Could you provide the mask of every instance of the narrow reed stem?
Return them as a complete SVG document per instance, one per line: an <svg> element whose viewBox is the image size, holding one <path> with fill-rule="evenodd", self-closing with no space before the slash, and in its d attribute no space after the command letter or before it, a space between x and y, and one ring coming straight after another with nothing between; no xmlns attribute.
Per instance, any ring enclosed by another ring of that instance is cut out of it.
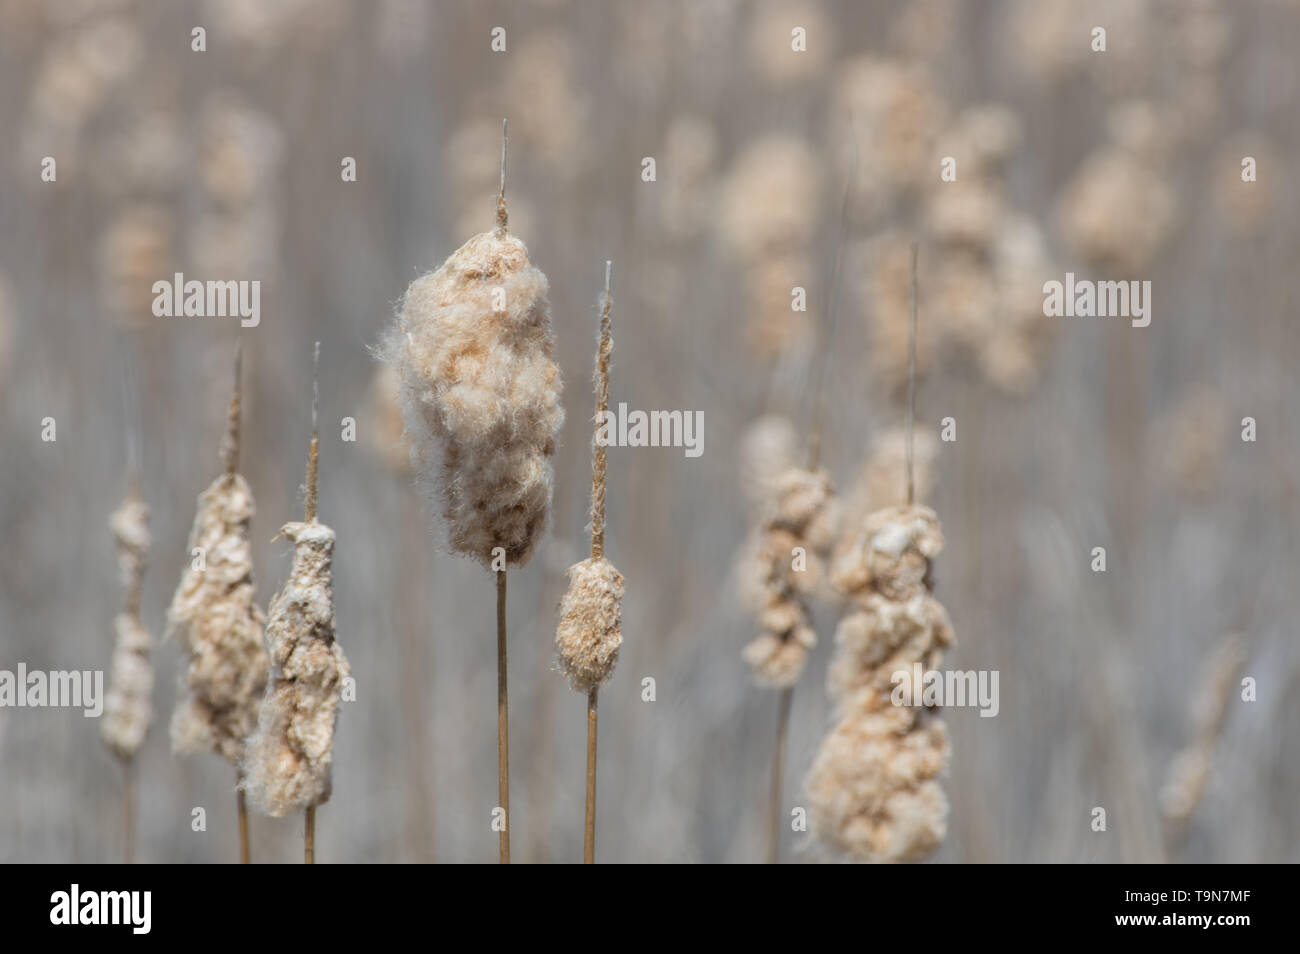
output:
<svg viewBox="0 0 1300 954"><path fill-rule="evenodd" d="M594 864L597 772L597 725L598 687L594 687L588 692L587 715L587 756L586 779L586 805L584 851L584 864Z"/></svg>
<svg viewBox="0 0 1300 954"><path fill-rule="evenodd" d="M826 385L832 353L832 345L838 321L838 287L847 227L847 219L851 203L858 162L857 140L855 135L852 140L854 148L853 159L845 186L841 205L837 237L832 256L832 265L827 292L827 304L819 356L815 368L815 375L810 383L813 390L809 447L809 470L817 471L820 461L821 449L826 413Z"/></svg>
<svg viewBox="0 0 1300 954"><path fill-rule="evenodd" d="M906 442L906 498L908 506L914 505L914 452L915 382L917 338L917 299L918 243L914 241L911 246L910 320Z"/></svg>
<svg viewBox="0 0 1300 954"><path fill-rule="evenodd" d="M124 789L123 794L124 816L124 864L135 864L136 816L135 804L136 800L135 788L135 758L123 759L124 775Z"/></svg>
<svg viewBox="0 0 1300 954"><path fill-rule="evenodd" d="M767 864L778 864L780 855L780 844L784 815L782 803L784 766L794 686L790 686L782 690L780 696L779 711L772 769L770 796L770 820L767 859Z"/></svg>
<svg viewBox="0 0 1300 954"><path fill-rule="evenodd" d="M595 840L597 760L598 702L599 685L593 685L588 692L586 790L584 846L584 864L594 864ZM595 423L598 428L608 410L610 362L612 353L612 298L611 293L612 261L606 260L604 292L601 299L599 338L595 383L596 399ZM592 517L590 555L592 560L603 559L604 553L607 453L605 445L593 436Z"/></svg>
<svg viewBox="0 0 1300 954"><path fill-rule="evenodd" d="M499 837L500 863L510 864L509 828L510 824L509 797L509 774L507 648L506 603L506 569L497 571L497 657L498 679L498 749L499 803L504 815L503 824Z"/></svg>
<svg viewBox="0 0 1300 954"><path fill-rule="evenodd" d="M238 779L237 799L240 851L240 864L251 864L248 818L245 794L242 787L242 779Z"/></svg>
<svg viewBox="0 0 1300 954"><path fill-rule="evenodd" d="M316 810L315 806L308 806L305 810L305 818L304 841L305 847L304 864L315 864L315 828Z"/></svg>
<svg viewBox="0 0 1300 954"><path fill-rule="evenodd" d="M318 485L318 410L319 400L318 377L320 350L320 342L316 341L314 347L313 370L312 433L309 450L305 494L305 522L311 523L316 521L317 515ZM308 805L305 809L304 844L304 864L315 864L315 824L316 806Z"/></svg>

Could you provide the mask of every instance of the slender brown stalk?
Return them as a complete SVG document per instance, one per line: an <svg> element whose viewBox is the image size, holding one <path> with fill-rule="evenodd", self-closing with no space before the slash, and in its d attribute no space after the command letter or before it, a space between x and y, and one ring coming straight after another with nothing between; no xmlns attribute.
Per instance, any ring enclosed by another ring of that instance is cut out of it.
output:
<svg viewBox="0 0 1300 954"><path fill-rule="evenodd" d="M315 806L308 806L305 811L304 846L304 864L315 864L315 821L316 811Z"/></svg>
<svg viewBox="0 0 1300 954"><path fill-rule="evenodd" d="M248 818L245 794L242 785L242 778L237 783L237 803L239 830L240 856L240 864L251 864Z"/></svg>
<svg viewBox="0 0 1300 954"><path fill-rule="evenodd" d="M135 842L136 838L135 827L136 819L135 814L135 759L123 759L122 763L124 768L124 792L123 796L124 810L124 864L135 864Z"/></svg>
<svg viewBox="0 0 1300 954"><path fill-rule="evenodd" d="M770 801L770 824L767 857L767 864L778 864L780 855L780 843L783 821L782 799L785 757L794 686L789 686L781 691L771 780Z"/></svg>
<svg viewBox="0 0 1300 954"><path fill-rule="evenodd" d="M312 433L309 449L304 510L306 522L315 522L317 515L319 437L318 432L318 407L319 401L318 378L320 342L316 341L314 347L313 376ZM315 864L315 820L316 806L308 805L305 809L304 848L304 864Z"/></svg>
<svg viewBox="0 0 1300 954"><path fill-rule="evenodd" d="M917 298L918 244L914 241L911 246L910 324L906 438L906 462L907 504L911 507L914 503L914 450L915 384L917 338Z"/></svg>
<svg viewBox="0 0 1300 954"><path fill-rule="evenodd" d="M584 850L584 864L594 864L597 769L597 725L598 687L592 687L588 693L587 712L587 753L586 776L586 804Z"/></svg>
<svg viewBox="0 0 1300 954"><path fill-rule="evenodd" d="M509 824L509 773L507 647L506 607L507 577L505 568L497 572L497 658L498 680L498 743L499 807L503 810L502 827L499 834L500 864L510 864Z"/></svg>
<svg viewBox="0 0 1300 954"><path fill-rule="evenodd" d="M593 865L595 845L598 705L599 683L588 691L587 733L586 804L584 842L584 863ZM596 374L596 409L595 420L599 426L608 409L610 360L612 351L611 314L612 307L611 286L612 261L606 261L604 294L601 301L600 324ZM604 560L607 453L604 442L593 440L592 519L590 554L591 560Z"/></svg>

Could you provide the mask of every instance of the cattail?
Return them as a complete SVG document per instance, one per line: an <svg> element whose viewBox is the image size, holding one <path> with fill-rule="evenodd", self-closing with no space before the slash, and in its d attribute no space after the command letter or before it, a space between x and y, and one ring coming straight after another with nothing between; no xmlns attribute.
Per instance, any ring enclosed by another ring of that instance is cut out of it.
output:
<svg viewBox="0 0 1300 954"><path fill-rule="evenodd" d="M762 573L761 601L756 607L761 633L743 649L743 656L762 685L784 689L797 683L816 638L810 623L807 600L823 579L822 561L833 539L835 506L831 485L825 472L791 468L777 479L774 496L763 522L758 554L758 567Z"/></svg>
<svg viewBox="0 0 1300 954"><path fill-rule="evenodd" d="M177 753L215 751L238 768L242 763L245 741L257 725L259 705L266 685L270 661L263 643L264 612L255 604L249 531L255 503L246 481L238 473L240 402L240 351L236 349L235 388L229 407L227 431L221 448L226 470L198 497L198 506L187 549L191 556L168 610L168 635L179 630L188 659L180 700L171 722L172 746ZM243 788L238 790L241 837L241 858L246 864L249 855Z"/></svg>
<svg viewBox="0 0 1300 954"><path fill-rule="evenodd" d="M151 700L154 678L150 655L153 640L140 618L142 579L151 543L148 508L140 498L133 465L126 499L110 517L109 525L114 537L120 579L126 592L124 608L114 619L115 642L112 656L109 682L100 729L102 742L121 760L124 775L123 818L124 859L127 864L135 862L136 786L134 758L145 738L152 718ZM129 444L133 457L135 444Z"/></svg>
<svg viewBox="0 0 1300 954"><path fill-rule="evenodd" d="M151 542L149 527L149 510L132 487L123 503L111 516L110 525L116 544L119 574L127 595L125 609L114 619L115 641L109 684L100 729L104 744L122 760L130 760L142 745L152 716L151 703L153 672L149 657L152 641L140 618L140 592L143 572Z"/></svg>
<svg viewBox="0 0 1300 954"><path fill-rule="evenodd" d="M545 529L553 491L552 462L557 434L563 422L560 372L552 357L553 347L546 276L530 264L524 243L509 233L505 191L506 140L504 123L496 229L472 237L435 271L415 280L407 290L396 325L387 338L385 355L400 371L404 423L417 476L425 485L440 484L451 549L474 559L496 573L498 670L498 758L500 806L507 821L500 831L500 860L509 863L507 634L506 629L506 567L526 564Z"/></svg>
<svg viewBox="0 0 1300 954"><path fill-rule="evenodd" d="M947 803L938 781L949 757L946 730L927 708L896 706L890 696L897 685L894 674L920 663L925 671L936 668L954 636L944 608L929 595L929 565L943 543L937 519L929 507L901 506L872 514L863 525L856 564L837 566L837 583L851 593L855 608L841 621L836 634L837 651L829 676L831 695L837 706L838 724L821 744L806 783L815 832L832 847L872 862L916 860L936 848L946 832Z"/></svg>
<svg viewBox="0 0 1300 954"><path fill-rule="evenodd" d="M544 531L553 490L552 457L562 420L560 371L552 358L553 345L545 274L530 264L525 244L502 227L472 237L437 270L416 280L407 290L396 329L390 337L387 355L400 371L405 426L415 468L425 481L441 465L440 482L452 549L491 567L496 547L504 548L507 565L525 565Z"/></svg>
<svg viewBox="0 0 1300 954"><path fill-rule="evenodd" d="M836 632L836 655L829 672L830 693L837 710L837 723L819 747L805 783L814 831L827 845L870 862L916 861L936 848L946 833L947 800L938 780L946 768L949 752L946 729L928 707L901 705L895 698L897 673L935 670L954 639L946 611L931 595L931 562L944 545L936 513L915 503L915 455L914 451L917 248L912 245L911 320L905 460L906 503L874 512L862 522L855 545L837 561L832 574L836 586L853 600L853 609L843 618Z"/></svg>
<svg viewBox="0 0 1300 954"><path fill-rule="evenodd" d="M600 323L594 378L596 400L591 516L591 557L568 568L569 586L561 602L555 642L561 668L573 689L588 695L587 805L584 862L594 863L597 703L599 689L612 673L621 644L621 604L624 593L624 577L605 557L606 446L599 433L608 410L610 365L612 352L610 273L613 263L606 262L605 290L601 298Z"/></svg>
<svg viewBox="0 0 1300 954"><path fill-rule="evenodd" d="M1180 841L1195 810L1202 800L1209 783L1215 751L1222 736L1238 675L1246 657L1244 638L1238 633L1225 639L1207 663L1196 698L1192 741L1176 757L1170 767L1160 797L1166 838L1171 847Z"/></svg>
<svg viewBox="0 0 1300 954"><path fill-rule="evenodd" d="M335 540L334 530L316 520L318 441L316 403L313 399L313 431L308 454L305 520L285 524L280 531L295 545L290 579L269 604L266 640L274 667L260 711L257 729L248 742L245 760L245 789L255 809L276 818L300 809L308 811L306 861L314 862L314 808L330 799L334 731L343 687L351 668L335 637L332 580L332 562Z"/></svg>

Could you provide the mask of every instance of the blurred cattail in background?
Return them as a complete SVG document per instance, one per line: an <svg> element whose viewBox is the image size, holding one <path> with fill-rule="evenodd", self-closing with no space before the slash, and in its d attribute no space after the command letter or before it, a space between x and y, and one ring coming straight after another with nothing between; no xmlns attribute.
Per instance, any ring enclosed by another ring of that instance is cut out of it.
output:
<svg viewBox="0 0 1300 954"><path fill-rule="evenodd" d="M897 705L891 698L895 673L904 672L911 680L914 663L929 671L935 669L953 638L945 610L929 595L929 562L943 545L937 519L929 507L903 506L873 513L861 526L859 548L836 567L835 581L853 599L853 609L840 621L828 684L839 720L819 748L806 781L813 830L827 845L870 862L915 861L934 851L946 832L947 801L937 779L946 768L949 750L945 728L928 708ZM911 691L919 699L922 686L912 684Z"/></svg>
<svg viewBox="0 0 1300 954"><path fill-rule="evenodd" d="M169 607L167 635L179 630L188 660L179 699L171 721L172 747L177 753L215 752L240 769L246 740L255 728L270 663L263 641L264 612L255 602L249 529L254 511L254 499L245 479L238 473L240 429L240 353L237 347L235 362L235 386L228 411L228 428L221 448L225 471L198 497L198 508L187 546L189 562ZM241 862L250 861L242 772L237 795L240 826Z"/></svg>
<svg viewBox="0 0 1300 954"><path fill-rule="evenodd" d="M141 619L140 608L142 579L151 543L148 508L140 498L137 478L133 473L128 480L127 496L110 518L109 524L115 541L120 580L126 592L124 609L114 619L115 640L108 688L100 730L104 743L123 763L126 783L124 787L124 822L125 862L134 862L135 822L135 756L144 740L152 717L153 668L150 659L152 640Z"/></svg>

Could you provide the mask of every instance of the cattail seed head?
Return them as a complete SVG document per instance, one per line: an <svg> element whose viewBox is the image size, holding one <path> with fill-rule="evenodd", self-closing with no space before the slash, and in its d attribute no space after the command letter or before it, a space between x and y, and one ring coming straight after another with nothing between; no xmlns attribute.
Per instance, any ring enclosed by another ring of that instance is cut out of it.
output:
<svg viewBox="0 0 1300 954"><path fill-rule="evenodd" d="M189 659L183 682L183 697L172 718L171 729L173 749L178 752L215 751L236 765L241 759L244 742L257 723L257 711L266 682L269 659L263 645L264 613L255 603L249 528L254 511L253 495L243 477L232 472L219 477L198 497L198 508L187 546L190 554L199 549L203 558L187 565L168 611L168 634L179 630Z"/></svg>
<svg viewBox="0 0 1300 954"><path fill-rule="evenodd" d="M917 861L938 846L946 831L947 801L939 782L950 755L946 730L931 708L900 705L892 696L898 686L895 673L937 669L954 637L946 609L930 595L930 561L942 548L943 540L936 514L926 506L893 506L870 514L862 523L858 543L843 553L833 569L834 582L854 603L836 631L836 652L827 677L839 720L821 744L806 781L813 829L824 843L869 862Z"/></svg>
<svg viewBox="0 0 1300 954"><path fill-rule="evenodd" d="M759 684L782 689L796 684L816 639L806 602L824 579L823 559L833 540L836 508L830 481L825 472L791 467L775 478L757 542L757 558L747 570L757 577L744 588L755 604L760 632L742 651L742 658L750 665ZM796 549L804 550L796 567Z"/></svg>
<svg viewBox="0 0 1300 954"><path fill-rule="evenodd" d="M350 676L350 665L335 638L331 571L335 533L321 522L290 522L280 530L295 546L290 579L270 603L265 636L274 668L253 735L248 741L244 762L244 788L254 808L274 817L328 801L332 789L331 771L334 733L344 680Z"/></svg>
<svg viewBox="0 0 1300 954"><path fill-rule="evenodd" d="M585 693L603 684L613 671L622 641L621 630L621 604L624 594L624 576L607 560L602 557L585 559L568 569L569 586L560 604L560 615L555 641L561 668L574 690Z"/></svg>
<svg viewBox="0 0 1300 954"><path fill-rule="evenodd" d="M440 484L452 548L490 567L494 547L504 548L508 565L526 564L544 530L553 491L552 457L562 420L560 371L554 362L546 277L530 264L524 243L502 229L473 236L438 269L416 280L407 290L395 330L389 337L385 354L401 373L403 415L414 467L425 481L434 473L441 458Z"/></svg>
<svg viewBox="0 0 1300 954"><path fill-rule="evenodd" d="M939 780L947 765L949 748L946 730L939 720L921 721L914 710L889 706L869 714L840 721L822 743L811 766L806 785L812 822L819 838L832 847L872 863L917 861L932 852L945 836L948 805Z"/></svg>
<svg viewBox="0 0 1300 954"><path fill-rule="evenodd" d="M122 759L131 759L143 743L152 715L151 700L154 678L150 657L152 638L139 619L140 586L151 540L148 508L134 493L130 493L125 501L110 517L110 526L115 539L120 577L127 594L125 611L117 615L114 620L115 642L110 671L109 685L100 726L101 737L107 747Z"/></svg>

